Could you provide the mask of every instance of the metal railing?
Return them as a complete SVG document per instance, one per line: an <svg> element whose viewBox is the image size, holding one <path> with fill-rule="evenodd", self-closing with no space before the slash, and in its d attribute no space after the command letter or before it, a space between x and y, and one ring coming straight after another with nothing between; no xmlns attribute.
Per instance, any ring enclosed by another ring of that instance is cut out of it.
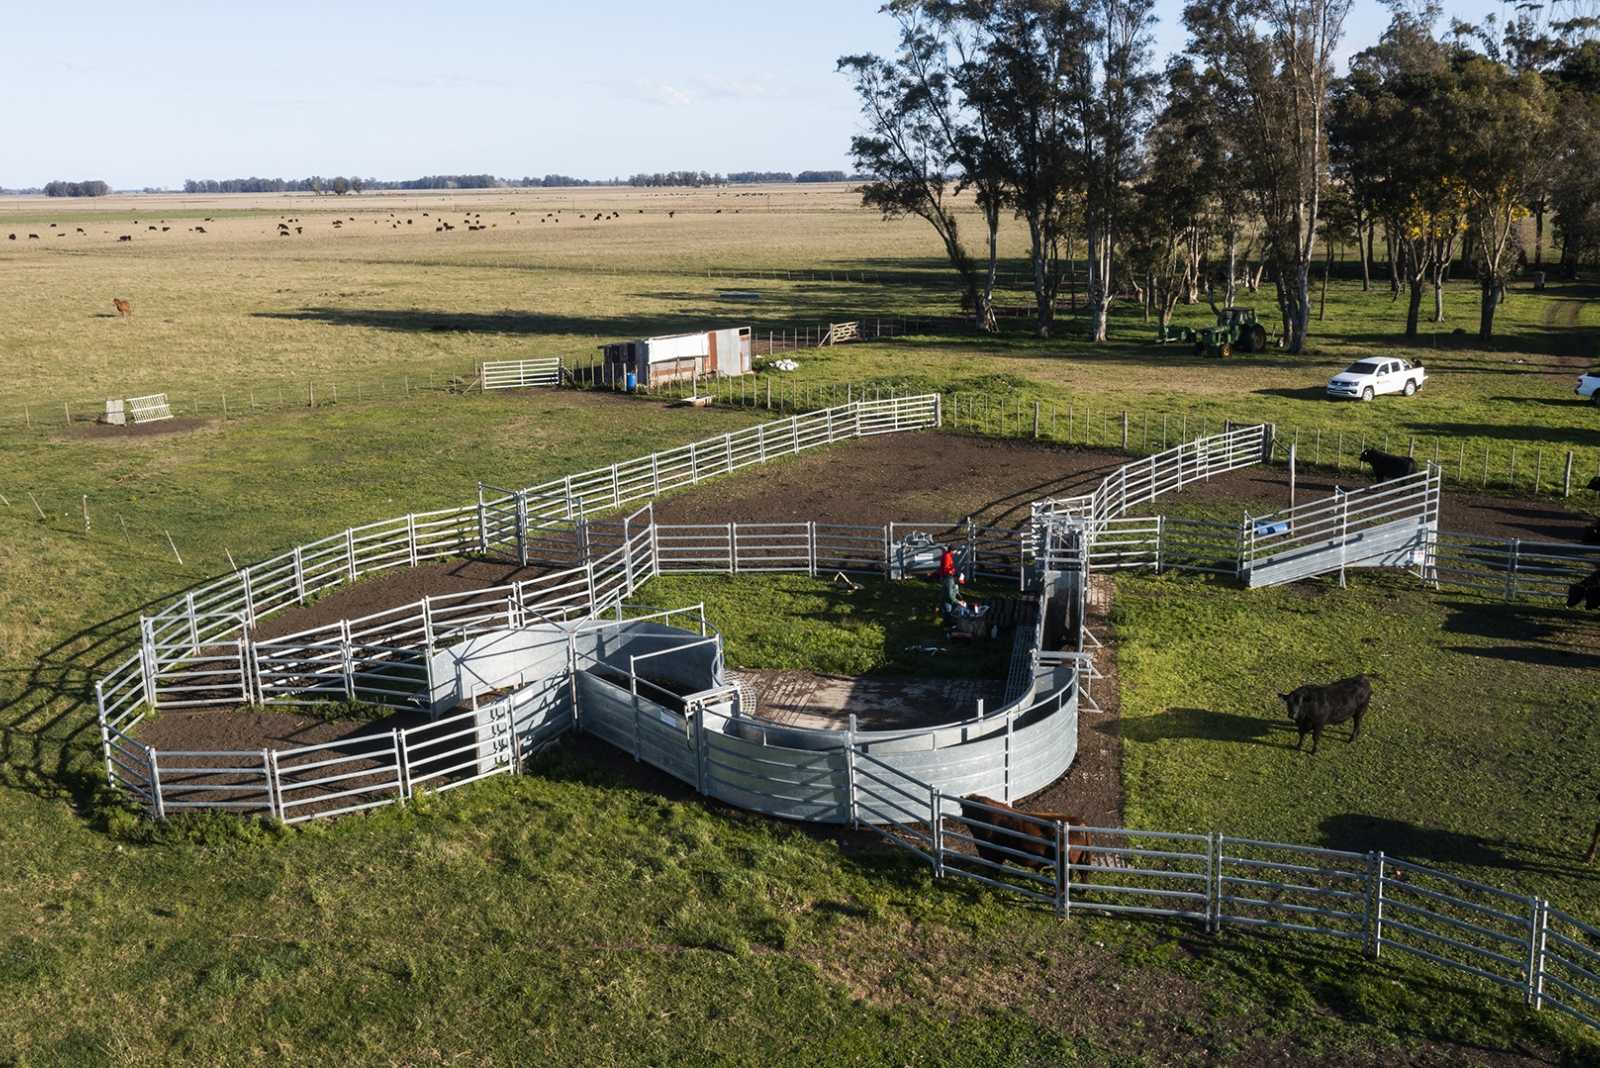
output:
<svg viewBox="0 0 1600 1068"><path fill-rule="evenodd" d="M154 707L159 703L158 680L197 657L212 656L207 647L229 640L264 617L371 573L456 556L511 542L525 557L531 530L555 520L586 516L780 456L851 437L937 426L941 415L937 395L860 402L785 419L520 490L480 497L474 505L407 515L354 527L197 586L163 609L140 620L142 703ZM111 691L113 717L127 712L126 675L116 673L97 684L97 691Z"/></svg>
<svg viewBox="0 0 1600 1068"><path fill-rule="evenodd" d="M563 365L560 357L541 358L509 361L485 361L479 364L479 382L484 390L516 389L534 387L555 387L561 384Z"/></svg>
<svg viewBox="0 0 1600 1068"><path fill-rule="evenodd" d="M1396 952L1516 992L1533 1009L1552 1008L1600 1029L1600 929L1555 908L1538 896L1522 895L1387 855L1223 835L1078 825L1056 815L1023 813L1007 806L947 794L857 748L851 754L856 824L930 864L935 878L960 878L1049 906L1064 918L1075 912L1159 917L1194 922L1214 933L1228 926L1324 937L1356 945L1372 960Z"/></svg>

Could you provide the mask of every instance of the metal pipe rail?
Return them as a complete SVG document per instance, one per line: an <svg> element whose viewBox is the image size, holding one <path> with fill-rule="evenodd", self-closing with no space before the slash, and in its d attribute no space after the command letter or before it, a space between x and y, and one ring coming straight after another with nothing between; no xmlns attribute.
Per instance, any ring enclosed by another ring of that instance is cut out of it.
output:
<svg viewBox="0 0 1600 1068"><path fill-rule="evenodd" d="M1161 917L1200 922L1211 933L1229 925L1361 944L1365 955L1376 960L1387 949L1518 992L1530 1008L1550 1007L1600 1030L1600 929L1556 909L1540 897L1520 895L1386 855L1208 834L1081 826L950 796L854 747L849 752L858 824L931 865L935 878L956 877L1052 906L1063 917L1075 911ZM972 813L1000 813L1037 832L1031 836ZM978 858L965 851L981 842L990 855ZM1068 844L1091 861L1068 861Z"/></svg>
<svg viewBox="0 0 1600 1068"><path fill-rule="evenodd" d="M1400 479L1314 501L1263 516L1247 516L1242 528L1246 543L1244 562L1247 570L1259 561L1334 540L1348 541L1352 535L1386 524L1409 519L1424 523L1437 522L1440 482L1438 469L1431 465L1426 469Z"/></svg>

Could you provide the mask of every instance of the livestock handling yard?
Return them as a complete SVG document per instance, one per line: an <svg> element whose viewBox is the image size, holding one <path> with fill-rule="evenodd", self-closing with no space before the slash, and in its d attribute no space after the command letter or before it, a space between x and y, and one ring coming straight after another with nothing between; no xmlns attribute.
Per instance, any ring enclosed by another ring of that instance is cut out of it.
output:
<svg viewBox="0 0 1600 1068"><path fill-rule="evenodd" d="M207 809L291 824L408 803L489 778L540 770L543 751L581 733L713 800L773 817L868 831L942 879L965 881L1057 913L1164 918L1210 933L1246 929L1343 945L1372 959L1422 961L1427 982L1480 980L1527 1004L1600 1029L1600 930L1554 901L1505 889L1372 845L1325 846L1126 824L1107 748L1085 726L1113 710L1110 575L1191 572L1254 591L1378 570L1432 590L1490 590L1505 601L1555 601L1595 580L1600 549L1558 539L1583 520L1553 515L1539 542L1518 537L1523 508L1444 494L1436 466L1375 462L1385 480L1340 488L1298 478L1270 424L1233 427L1133 461L1043 449L1006 476L1009 487L960 517L885 513L916 467L901 465L943 420L939 396L851 402L517 490L481 485L475 503L353 528L249 567L141 617L139 651L95 683L106 774L127 799L154 820ZM896 677L740 671L713 606L658 603L674 583L774 581L784 574L849 596L872 587L902 614ZM1301 735L1363 714L1370 682L1351 690L1303 688L1287 699ZM981 627L963 626L966 609L947 610L943 629L924 590L948 553L987 604ZM1008 449L939 438L939 468L991 481ZM805 464L852 491L828 503L783 491ZM1196 497L1251 505L1241 520L1152 507ZM366 721L307 720L280 707L371 709ZM886 492L872 505L860 472L877 469Z"/></svg>

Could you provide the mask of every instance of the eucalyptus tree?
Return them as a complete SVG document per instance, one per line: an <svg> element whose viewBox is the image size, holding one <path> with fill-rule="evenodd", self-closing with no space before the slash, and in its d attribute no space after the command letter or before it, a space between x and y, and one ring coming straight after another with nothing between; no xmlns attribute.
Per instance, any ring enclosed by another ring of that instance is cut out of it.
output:
<svg viewBox="0 0 1600 1068"><path fill-rule="evenodd" d="M1405 337L1417 338L1423 290L1432 284L1435 322L1443 320L1443 292L1447 275L1468 222L1466 190L1458 169L1463 136L1452 102L1456 76L1450 51L1432 33L1439 8L1432 5L1396 10L1379 43L1352 58L1348 75L1335 85L1330 116L1330 141L1336 175L1359 187L1383 225L1393 253L1392 272L1408 286Z"/></svg>
<svg viewBox="0 0 1600 1068"><path fill-rule="evenodd" d="M1084 197L1088 278L1089 334L1092 341L1106 340L1108 314L1115 295L1115 255L1132 206L1131 186L1141 171L1141 143L1148 128L1159 78L1152 66L1150 48L1153 0L1081 0L1072 22L1083 29L1067 59L1067 82L1076 144L1072 159Z"/></svg>
<svg viewBox="0 0 1600 1068"><path fill-rule="evenodd" d="M1492 338L1495 312L1502 301L1519 246L1518 223L1529 214L1526 204L1551 173L1552 157L1548 144L1555 114L1555 100L1543 77L1534 70L1515 71L1481 54L1458 57L1450 98L1455 156L1451 168L1463 198L1480 290L1479 339Z"/></svg>
<svg viewBox="0 0 1600 1068"><path fill-rule="evenodd" d="M1146 166L1132 190L1133 204L1122 238L1123 258L1145 294L1147 308L1154 311L1163 335L1179 300L1192 299L1202 280L1204 253L1213 227L1217 144L1200 121L1204 109L1196 109L1187 65L1179 61L1169 67L1167 101L1146 135L1143 156Z"/></svg>
<svg viewBox="0 0 1600 1068"><path fill-rule="evenodd" d="M1037 335L1050 336L1061 282L1062 245L1069 240L1082 191L1075 187L1073 111L1070 78L1073 64L1087 47L1083 0L961 0L945 5L973 29L971 61L963 67L962 88L973 109L987 117L1004 179L1006 203L1027 226Z"/></svg>
<svg viewBox="0 0 1600 1068"><path fill-rule="evenodd" d="M1239 179L1254 199L1264 225L1267 255L1274 274L1285 348L1293 353L1303 352L1309 328L1310 302L1309 268L1315 254L1320 206L1329 178L1326 123L1335 54L1351 0L1192 0L1183 12L1192 50L1217 90L1222 120L1237 133L1244 165Z"/></svg>
<svg viewBox="0 0 1600 1068"><path fill-rule="evenodd" d="M895 2L883 9L898 22L900 33L896 55L887 58L868 53L840 57L836 68L850 77L864 116L866 131L852 138L851 155L857 170L870 176L861 188L863 203L880 211L885 218L919 216L932 226L959 277L977 329L992 333L996 328L992 299L998 253L997 238L1003 199L993 126L962 91L959 48L965 48L960 21L924 2ZM960 226L960 195L970 189L987 231L987 257L981 265L968 250Z"/></svg>

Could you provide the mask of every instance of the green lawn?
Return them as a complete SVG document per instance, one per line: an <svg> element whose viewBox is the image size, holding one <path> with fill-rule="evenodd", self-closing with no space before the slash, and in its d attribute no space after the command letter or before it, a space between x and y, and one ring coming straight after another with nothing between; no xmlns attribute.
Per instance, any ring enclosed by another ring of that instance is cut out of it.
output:
<svg viewBox="0 0 1600 1068"><path fill-rule="evenodd" d="M1446 1064L1529 1049L1594 1058L1554 1016L1303 943L1264 943L1128 922L1060 921L1012 902L940 883L902 858L683 798L595 748L576 747L541 760L527 777L485 784L412 808L281 834L217 818L152 829L107 801L94 751L89 681L125 653L136 615L205 577L356 523L471 500L476 479L518 486L744 426L764 413L690 410L564 393L353 401L352 380L457 371L481 358L590 353L600 341L712 322L776 323L948 312L952 289L925 233L857 212L835 195L784 212L717 215L709 193L669 221L664 199L626 226L517 231L506 214L475 244L374 226L379 201L350 205L364 231L300 242L271 236L280 207L329 226L332 204L167 207L168 221L216 215L219 243L139 236L131 248L56 239L0 249L0 284L12 299L0 331L0 423L19 397L97 399L147 388L209 396L251 381L317 383L320 408L210 422L180 435L101 441L41 428L0 431L0 979L0 1064L342 1063L1207 1063ZM1118 583L1130 820L1328 842L1352 833L1596 916L1594 879L1571 863L1593 818L1596 638L1564 614L1481 605L1380 580L1252 593L1189 579L1128 578ZM1057 439L1117 441L1126 408L1136 448L1226 419L1274 419L1307 450L1348 438L1489 448L1497 480L1539 449L1542 482L1569 448L1586 476L1600 460L1593 409L1570 402L1571 380L1598 324L1588 288L1515 293L1487 350L1448 332L1475 319L1464 288L1449 299L1450 322L1421 352L1396 344L1397 305L1336 280L1310 355L1209 362L1147 343L1153 330L1119 308L1112 343L949 334L805 352L778 395L820 403L860 384L960 392L962 424L1030 434L1034 398ZM842 671L938 670L906 656L926 610L913 588L868 584L850 595L810 579L699 578L652 584L652 599L706 601L736 663ZM1312 757L1285 751L1275 690L1367 667L1382 673L1368 737ZM1418 399L1339 406L1315 394L1330 369L1374 351L1422 356L1439 377ZM723 295L728 268L895 272L875 283L785 276L730 284L761 293L756 305ZM107 318L113 294L135 300L135 321ZM122 226L117 210L100 205L83 228Z"/></svg>
<svg viewBox="0 0 1600 1068"><path fill-rule="evenodd" d="M1492 603L1425 590L1406 578L1355 577L1345 591L1328 579L1254 592L1192 577L1119 576L1114 614L1121 683L1127 818L1133 826L1201 830L1366 851L1379 849L1511 890L1544 895L1582 916L1600 917L1600 873L1579 861L1599 812L1593 770L1600 761L1600 632L1581 612ZM1376 675L1372 707L1360 740L1347 745L1348 726L1330 728L1317 755L1293 750L1297 736L1276 693L1361 672Z"/></svg>
<svg viewBox="0 0 1600 1068"><path fill-rule="evenodd" d="M635 595L639 603L671 608L704 603L708 621L722 633L727 661L734 666L753 669L806 670L845 675L891 674L1004 679L1009 659L1010 641L981 643L950 652L928 647L944 647L938 614L939 588L929 581L890 582L879 578L856 576L856 588L804 575L665 575L652 580ZM976 583L967 593L980 599L1003 592L993 584Z"/></svg>

